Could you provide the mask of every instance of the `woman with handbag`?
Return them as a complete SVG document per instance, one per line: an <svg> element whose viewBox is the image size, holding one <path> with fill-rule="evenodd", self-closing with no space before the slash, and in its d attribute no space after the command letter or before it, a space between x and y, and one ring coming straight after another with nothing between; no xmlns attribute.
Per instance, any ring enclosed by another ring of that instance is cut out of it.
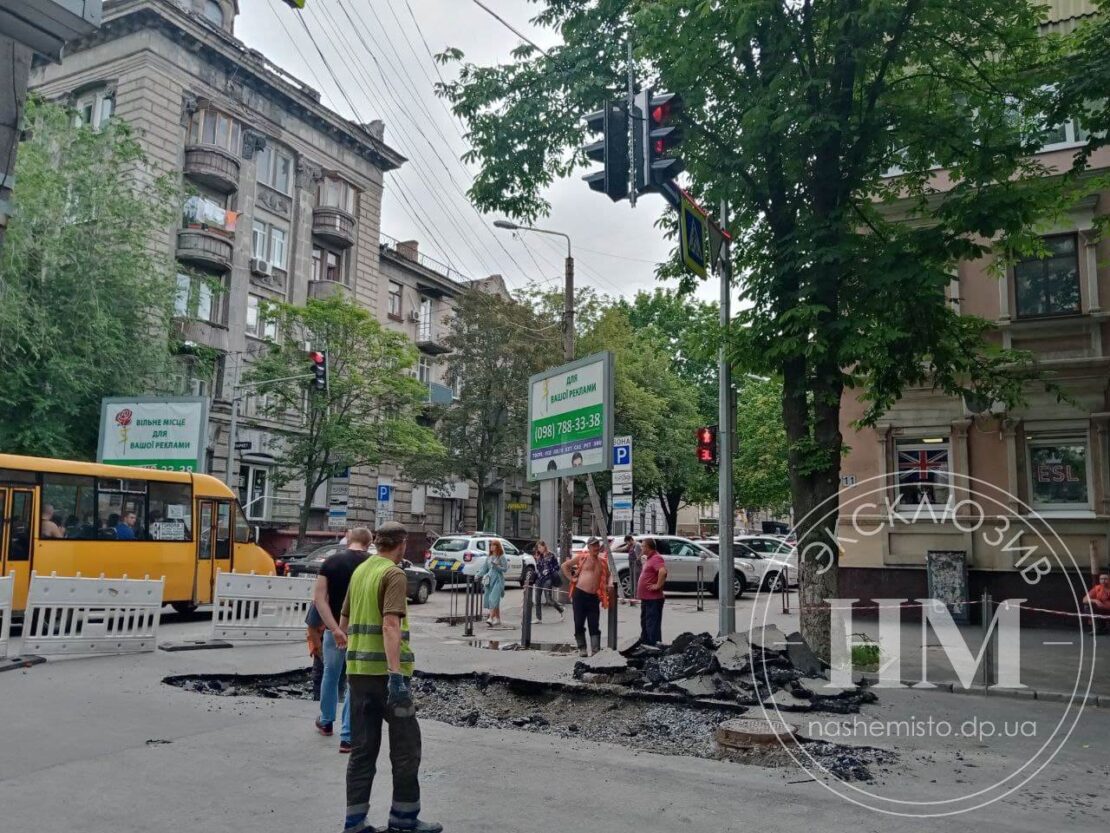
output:
<svg viewBox="0 0 1110 833"><path fill-rule="evenodd" d="M484 606L490 609L490 614L486 621L489 626L497 626L501 624L500 604L504 594L505 586L505 574L508 569L508 562L499 540L491 540L489 554L479 572L484 589Z"/></svg>

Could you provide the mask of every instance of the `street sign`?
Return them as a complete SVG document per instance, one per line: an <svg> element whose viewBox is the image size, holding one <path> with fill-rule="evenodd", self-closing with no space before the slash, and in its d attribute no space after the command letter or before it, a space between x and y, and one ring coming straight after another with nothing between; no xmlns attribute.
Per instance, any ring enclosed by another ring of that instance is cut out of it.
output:
<svg viewBox="0 0 1110 833"><path fill-rule="evenodd" d="M732 237L715 223L709 222L708 226L709 230L709 244L710 252L709 263L712 268L716 268L720 260L724 242Z"/></svg>
<svg viewBox="0 0 1110 833"><path fill-rule="evenodd" d="M614 470L612 474L612 481L615 487L619 485L632 485L632 471L620 471Z"/></svg>
<svg viewBox="0 0 1110 833"><path fill-rule="evenodd" d="M615 438L613 449L613 468L615 470L623 466L630 466L631 462L631 444L617 444Z"/></svg>
<svg viewBox="0 0 1110 833"><path fill-rule="evenodd" d="M236 451L247 451L251 450L252 446L252 441L237 441L234 447Z"/></svg>
<svg viewBox="0 0 1110 833"><path fill-rule="evenodd" d="M611 498L612 502L614 522L622 521L631 522L633 517L632 436L625 435L613 437L613 465Z"/></svg>
<svg viewBox="0 0 1110 833"><path fill-rule="evenodd" d="M603 352L533 375L529 382L528 478L533 481L605 471L612 467L613 369L611 352Z"/></svg>
<svg viewBox="0 0 1110 833"><path fill-rule="evenodd" d="M701 277L705 277L707 272L706 245L708 234L708 217L690 198L683 194L680 210L681 249L684 263L690 270Z"/></svg>
<svg viewBox="0 0 1110 833"><path fill-rule="evenodd" d="M389 503L392 499L392 485L386 484L379 484L377 488L377 499L379 503Z"/></svg>

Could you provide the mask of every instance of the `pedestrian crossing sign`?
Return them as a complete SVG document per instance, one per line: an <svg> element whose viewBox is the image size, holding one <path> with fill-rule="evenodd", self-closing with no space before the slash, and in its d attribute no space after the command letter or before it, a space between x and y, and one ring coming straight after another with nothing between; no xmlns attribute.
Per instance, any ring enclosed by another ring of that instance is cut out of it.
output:
<svg viewBox="0 0 1110 833"><path fill-rule="evenodd" d="M685 264L692 272L704 278L707 273L706 245L708 236L708 217L684 192L680 207L680 224L682 257Z"/></svg>

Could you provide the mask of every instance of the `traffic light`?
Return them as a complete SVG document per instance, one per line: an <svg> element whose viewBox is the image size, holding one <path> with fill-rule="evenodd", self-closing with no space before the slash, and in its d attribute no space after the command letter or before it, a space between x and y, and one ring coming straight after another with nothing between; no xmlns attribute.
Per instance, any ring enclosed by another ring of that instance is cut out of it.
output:
<svg viewBox="0 0 1110 833"><path fill-rule="evenodd" d="M704 426L695 430L697 443L696 450L697 460L711 470L718 465L717 426Z"/></svg>
<svg viewBox="0 0 1110 833"><path fill-rule="evenodd" d="M324 351L314 351L309 354L313 367L313 376L312 385L315 390L322 391L326 390L328 385L327 374L328 374L327 355Z"/></svg>
<svg viewBox="0 0 1110 833"><path fill-rule="evenodd" d="M603 169L583 177L591 189L606 194L614 201L625 199L629 194L629 122L627 106L609 100L602 109L587 116L586 120L589 131L601 134L601 139L588 145L584 149L588 158L603 163Z"/></svg>
<svg viewBox="0 0 1110 833"><path fill-rule="evenodd" d="M684 106L681 96L674 93L654 93L651 89L641 92L639 99L640 108L644 114L642 121L643 153L637 172L637 188L641 191L652 191L667 182L675 179L685 166L678 154L678 148L683 139L683 132L678 122Z"/></svg>

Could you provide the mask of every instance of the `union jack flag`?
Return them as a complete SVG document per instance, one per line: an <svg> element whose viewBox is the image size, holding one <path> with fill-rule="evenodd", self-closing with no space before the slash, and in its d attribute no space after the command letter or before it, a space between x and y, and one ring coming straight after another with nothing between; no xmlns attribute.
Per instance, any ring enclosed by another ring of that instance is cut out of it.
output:
<svg viewBox="0 0 1110 833"><path fill-rule="evenodd" d="M916 497L918 501L927 496L930 502L937 502L930 486L947 486L948 458L948 449L939 449L898 450L898 478L903 490L903 494L908 500Z"/></svg>

